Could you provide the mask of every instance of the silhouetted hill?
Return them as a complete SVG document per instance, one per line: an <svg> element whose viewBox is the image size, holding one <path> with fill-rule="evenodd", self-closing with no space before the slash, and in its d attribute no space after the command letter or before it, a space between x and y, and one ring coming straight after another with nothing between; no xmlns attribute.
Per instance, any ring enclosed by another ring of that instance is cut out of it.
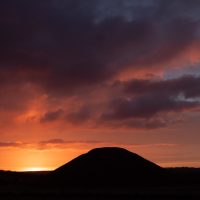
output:
<svg viewBox="0 0 200 200"><path fill-rule="evenodd" d="M51 172L18 172L0 171L0 195L1 199L47 199L51 200L64 199L132 199L164 199L169 200L176 199L200 199L200 169L190 168L162 168L136 154L121 148L96 148L74 159L68 163Z"/></svg>
<svg viewBox="0 0 200 200"><path fill-rule="evenodd" d="M125 185L123 186L132 185L150 185L159 184L160 180L164 177L165 173L165 169L145 159L140 156L122 148L112 147L106 147L94 149L85 154L82 155L55 170L52 174L61 183L73 185L110 185L114 186L119 185Z"/></svg>

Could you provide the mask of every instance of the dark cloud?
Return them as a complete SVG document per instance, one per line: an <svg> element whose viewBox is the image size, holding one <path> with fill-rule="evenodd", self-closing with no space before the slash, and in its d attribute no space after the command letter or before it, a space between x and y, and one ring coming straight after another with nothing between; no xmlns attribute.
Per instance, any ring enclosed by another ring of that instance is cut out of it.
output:
<svg viewBox="0 0 200 200"><path fill-rule="evenodd" d="M65 111L57 115L57 111L50 113L44 115L47 117L53 115L53 120L61 120L78 125L84 124L87 122L92 122L93 126L97 125L98 126L107 125L113 127L121 127L148 128L148 129L165 127L171 124L178 123L182 121L179 117L171 116L180 113L199 109L200 105L200 76L185 76L174 79L159 80L149 79L144 80L138 79L134 79L127 81L116 81L108 90L114 93L104 101L102 101L103 106L99 109L98 105L94 106L84 106L72 112ZM94 103L91 99L87 100Z"/></svg>
<svg viewBox="0 0 200 200"><path fill-rule="evenodd" d="M181 123L181 120L179 119L170 119L169 117L157 116L158 117L146 118L139 118L121 119L119 120L110 118L109 120L101 118L99 124L104 125L104 126L116 129L116 128L120 128L131 129L129 128L138 129L143 129L147 130L154 129L164 128L168 126L176 124Z"/></svg>
<svg viewBox="0 0 200 200"><path fill-rule="evenodd" d="M21 146L21 143L15 142L0 142L0 147L17 147Z"/></svg>
<svg viewBox="0 0 200 200"><path fill-rule="evenodd" d="M190 76L185 76L176 79L162 80L136 80L138 79L122 82L117 82L112 86L119 89L119 95L122 97L118 98L112 99L109 103L106 111L102 114L101 119L103 121L109 121L128 120L128 122L122 122L125 124L129 124L134 126L135 122L142 124L139 122L145 123L145 126L150 127L167 125L168 123L163 116L163 114L172 113L176 113L200 107L200 99L199 101L200 94L200 77ZM134 121L130 119L132 119L137 119Z"/></svg>
<svg viewBox="0 0 200 200"><path fill-rule="evenodd" d="M108 87L106 84L110 83L126 70L133 70L155 68L165 69L172 63L178 66L181 62L190 59L184 57L187 51L198 47L199 41L199 28L200 16L198 9L200 5L200 1L175 0L171 2L154 0L146 0L142 1L136 0L56 0L22 0L18 1L12 0L1 0L0 5L0 25L1 29L0 38L0 110L18 110L23 111L29 108L29 103L41 95L47 96L47 103L54 102L53 107L43 109L45 113L41 116L40 122L51 122L59 120L63 120L73 124L98 120L100 115L101 120L124 120L135 119L146 120L137 122L148 127L161 127L168 123L157 115L170 112L181 112L199 105L199 101L188 99L199 97L199 77L186 77L171 80L154 82L150 80L133 80L126 82L118 82L118 86ZM72 96L79 97L78 104L73 104L74 108L68 109L58 101ZM95 99L89 97L93 93L100 96L97 91L101 89L109 90L109 95L103 99L101 103ZM116 89L118 96L113 93ZM81 102L82 107L76 106ZM157 116L154 120L149 118ZM91 104L96 105L91 108Z"/></svg>
<svg viewBox="0 0 200 200"><path fill-rule="evenodd" d="M91 119L94 115L91 112L90 108L88 107L81 107L83 108L79 108L81 109L75 112L72 112L66 115L66 120L70 122L70 123L77 124L81 124L86 122Z"/></svg>
<svg viewBox="0 0 200 200"><path fill-rule="evenodd" d="M51 139L43 141L40 141L39 144L65 144L80 143L84 143L82 144L86 143L84 144L91 143L101 143L101 141L91 140L82 141L80 140L65 140L58 138L54 138L56 139Z"/></svg>
<svg viewBox="0 0 200 200"><path fill-rule="evenodd" d="M39 142L41 144L61 144L66 143L66 141L62 139L56 138L55 139L51 139Z"/></svg>
<svg viewBox="0 0 200 200"><path fill-rule="evenodd" d="M162 1L154 1L150 4L146 4L135 1L97 1L83 1L79 0L57 1L56 0L28 1L23 0L19 2L11 0L7 1L2 0L1 3L1 29L0 40L1 44L0 53L1 62L0 64L2 72L7 74L7 78L3 81L11 81L8 76L11 74L15 74L14 80L18 80L21 82L27 82L38 85L51 95L59 94L66 95L83 88L90 87L109 79L124 70L130 65L134 68L145 66L149 66L168 61L175 58L185 50L192 45L193 41L199 40L197 35L199 24L194 16L185 16L189 9L181 13L180 7L186 7L187 1L177 1L163 5ZM146 10L146 12L138 13L136 18L133 17L138 8ZM130 20L124 15L127 8L130 13ZM102 7L101 12L97 12L99 7ZM173 13L173 18L168 14ZM111 10L114 5L115 11ZM97 18L101 19L96 23ZM104 12L102 8L107 8ZM110 12L116 14L109 15ZM191 9L195 9L194 5ZM197 1L195 5L199 4ZM175 12L177 8L178 13Z"/></svg>
<svg viewBox="0 0 200 200"><path fill-rule="evenodd" d="M43 123L50 123L54 121L57 121L62 120L66 122L66 121L73 124L82 124L88 121L92 116L92 114L89 107L87 106L85 106L78 109L79 110L75 109L74 111L65 111L62 109L58 109L58 110L46 112L40 119L40 122Z"/></svg>
<svg viewBox="0 0 200 200"><path fill-rule="evenodd" d="M103 142L96 140L64 140L60 138L55 138L53 139L45 140L37 142L4 142L0 142L0 148L14 148L31 149L36 149L43 150L51 148L63 148L70 147L70 145L74 145L79 144L79 145L84 144L99 144L103 143Z"/></svg>
<svg viewBox="0 0 200 200"><path fill-rule="evenodd" d="M150 93L148 94L154 93L154 94L158 93L158 95L162 94L165 96L171 97L175 96L182 95L186 98L192 98L199 97L200 95L200 76L186 75L181 77L172 79L160 80L142 80L136 79L123 82L117 82L112 86L117 87L119 87L125 94L140 95Z"/></svg>
<svg viewBox="0 0 200 200"><path fill-rule="evenodd" d="M106 120L112 119L116 119L121 120L119 119L134 118L149 118L154 116L159 113L168 112L177 112L182 111L186 109L194 108L200 105L200 103L198 102L193 102L181 100L177 100L166 96L162 96L153 94L151 95L146 95L138 98L130 99L122 98L124 99L119 99L111 101L109 105L111 109L102 115L102 117Z"/></svg>
<svg viewBox="0 0 200 200"><path fill-rule="evenodd" d="M64 113L65 112L61 109L59 109L55 111L50 111L46 113L41 117L40 121L44 123L48 122L52 122L57 120L61 118L62 118L62 117Z"/></svg>

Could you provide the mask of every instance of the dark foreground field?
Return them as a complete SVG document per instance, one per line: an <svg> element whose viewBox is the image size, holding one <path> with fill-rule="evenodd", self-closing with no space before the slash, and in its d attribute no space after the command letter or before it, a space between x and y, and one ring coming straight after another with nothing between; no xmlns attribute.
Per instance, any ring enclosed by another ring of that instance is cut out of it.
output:
<svg viewBox="0 0 200 200"><path fill-rule="evenodd" d="M168 172L170 179L167 179L167 182L162 181L158 184L142 186L141 184L139 185L133 181L132 187L130 182L125 183L120 186L110 186L105 184L105 186L89 185L81 185L77 183L77 187L74 185L70 185L70 182L62 182L62 179L59 180L52 178L52 172L27 172L23 173L17 172L0 172L0 199L7 200L11 199L32 200L57 200L72 199L76 200L81 199L81 200L88 199L116 200L131 199L149 199L147 200L155 199L164 200L193 199L200 200L200 169L184 168L175 168L173 169L164 169Z"/></svg>
<svg viewBox="0 0 200 200"><path fill-rule="evenodd" d="M116 148L103 148L99 149L95 149L78 157L66 164L51 172L10 172L0 171L0 199L5 200L13 199L28 200L59 200L70 199L79 200L90 199L115 200L138 199L157 200L180 200L184 199L193 200L191 199L200 200L200 169L190 168L181 168L165 169L135 154L124 149Z"/></svg>
<svg viewBox="0 0 200 200"><path fill-rule="evenodd" d="M62 189L47 189L40 188L42 189L34 188L27 188L25 187L20 189L16 187L15 189L11 188L8 190L1 191L0 195L2 200L16 199L27 200L57 200L72 199L77 200L82 199L80 200L87 199L100 199L104 200L111 199L116 200L121 199L119 200L134 199L142 199L140 200L146 199L151 200L155 199L164 200L176 200L180 199L180 200L184 199L193 200L191 199L200 200L200 187L155 187L132 189L93 189L72 189L70 190L62 188Z"/></svg>

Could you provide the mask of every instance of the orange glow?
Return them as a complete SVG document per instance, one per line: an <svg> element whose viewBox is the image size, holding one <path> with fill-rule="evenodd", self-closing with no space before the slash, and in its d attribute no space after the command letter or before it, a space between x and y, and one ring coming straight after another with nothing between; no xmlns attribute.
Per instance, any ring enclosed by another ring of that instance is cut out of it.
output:
<svg viewBox="0 0 200 200"><path fill-rule="evenodd" d="M48 171L53 170L49 168L37 167L33 167L31 168L24 168L22 171L32 172L37 171Z"/></svg>
<svg viewBox="0 0 200 200"><path fill-rule="evenodd" d="M12 147L10 148L2 148L0 154L0 170L22 171L46 171L53 170L57 168L66 163L72 159L85 152L85 150L79 151L80 150L70 149L60 149L42 150L25 148L16 148Z"/></svg>

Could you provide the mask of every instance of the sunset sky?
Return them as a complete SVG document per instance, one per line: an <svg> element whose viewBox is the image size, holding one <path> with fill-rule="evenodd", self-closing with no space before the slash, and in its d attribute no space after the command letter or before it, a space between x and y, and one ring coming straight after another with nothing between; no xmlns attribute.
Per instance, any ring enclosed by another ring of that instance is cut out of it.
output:
<svg viewBox="0 0 200 200"><path fill-rule="evenodd" d="M95 147L112 146L124 147L164 167L185 166L200 167L200 4L200 0L53 0L0 0L0 130L0 170L49 170L54 169L83 153Z"/></svg>

